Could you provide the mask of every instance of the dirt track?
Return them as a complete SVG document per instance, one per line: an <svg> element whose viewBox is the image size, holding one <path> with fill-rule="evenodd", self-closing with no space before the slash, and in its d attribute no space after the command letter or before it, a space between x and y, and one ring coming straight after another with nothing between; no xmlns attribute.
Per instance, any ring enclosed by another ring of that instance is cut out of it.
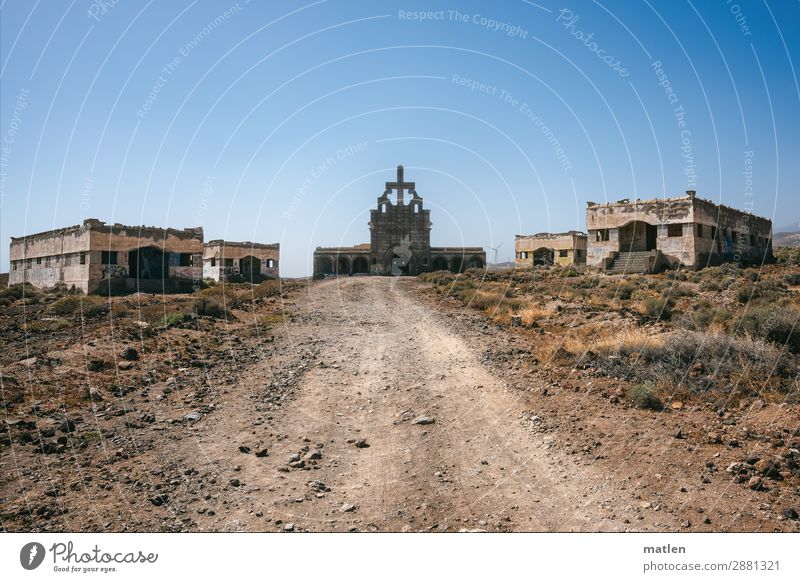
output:
<svg viewBox="0 0 800 582"><path fill-rule="evenodd" d="M361 278L312 284L289 330L294 352L305 352L312 365L295 388L295 396L260 432L276 430L284 437L273 444L253 430L253 421L260 416L259 405L248 398L276 369L260 365L218 404L216 413L202 431L201 450L208 459L225 459L240 444L257 448L254 439L269 449L269 457L241 456L236 476L241 482L233 513L226 512L224 522L249 529L264 527L250 519L255 511L306 530L367 530L396 531L481 529L488 530L616 530L625 527L613 519L598 517L596 508L597 486L605 480L588 469L579 472L549 447L549 441L525 429L520 400L480 362L478 357L454 331L446 315L408 291L412 281L387 278ZM306 467L286 470L288 458L296 452L304 456ZM308 460L302 447L321 452L321 460ZM330 491L317 491L309 482L322 481ZM434 419L432 424L414 424L422 416ZM354 443L365 438L369 447L358 448Z"/></svg>
<svg viewBox="0 0 800 582"><path fill-rule="evenodd" d="M639 410L617 396L625 384L591 369L566 368L538 362L531 351L547 332L497 325L486 315L415 279L375 277L288 284L282 293L256 303L243 302L228 317L189 319L176 328L153 330L141 344L133 344L140 330L131 316L110 327L100 317L83 329L84 342L76 342L70 328L36 341L37 357L21 360L13 351L3 373L4 385L18 388L16 412L5 419L0 467L0 520L9 531L798 531L793 514L798 491L792 476L797 408L758 402L721 415L715 407L698 403L664 411ZM753 491L735 470L745 460L769 456L788 447L786 479L768 481L763 489ZM122 344L138 345L142 354L136 362L116 361ZM101 391L98 401L67 399L88 386ZM87 361L115 362L118 367L86 372ZM61 391L47 400L37 400L49 385ZM75 422L69 437L62 427L66 415ZM18 329L13 314L6 318L8 331Z"/></svg>

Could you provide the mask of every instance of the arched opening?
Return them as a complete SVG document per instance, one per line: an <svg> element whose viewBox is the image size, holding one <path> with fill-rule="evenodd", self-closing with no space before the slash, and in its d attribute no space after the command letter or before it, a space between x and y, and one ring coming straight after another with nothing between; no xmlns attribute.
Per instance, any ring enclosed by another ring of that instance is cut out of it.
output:
<svg viewBox="0 0 800 582"><path fill-rule="evenodd" d="M146 279L163 279L168 278L169 270L169 263L167 254L160 248L147 246L136 249L129 252L129 274L130 278Z"/></svg>
<svg viewBox="0 0 800 582"><path fill-rule="evenodd" d="M367 259L364 257L357 257L353 260L352 267L352 274L367 274L369 271L369 267Z"/></svg>
<svg viewBox="0 0 800 582"><path fill-rule="evenodd" d="M554 264L554 253L553 249L544 248L540 248L533 251L533 265L549 266Z"/></svg>
<svg viewBox="0 0 800 582"><path fill-rule="evenodd" d="M240 275L247 281L259 280L261 276L261 262L257 257L251 256L247 256L239 259L239 265Z"/></svg>
<svg viewBox="0 0 800 582"><path fill-rule="evenodd" d="M432 269L435 271L444 271L448 270L448 260L444 257L439 256L433 258L432 263Z"/></svg>
<svg viewBox="0 0 800 582"><path fill-rule="evenodd" d="M322 275L329 275L334 273L333 263L330 257L325 256L317 258L316 273Z"/></svg>
<svg viewBox="0 0 800 582"><path fill-rule="evenodd" d="M632 221L618 229L619 239L619 249L622 252L637 251L648 251L656 249L657 245L657 227L642 221Z"/></svg>
<svg viewBox="0 0 800 582"><path fill-rule="evenodd" d="M459 273L463 272L464 268L463 261L461 257L453 257L450 262L450 270L454 273Z"/></svg>
<svg viewBox="0 0 800 582"><path fill-rule="evenodd" d="M337 273L341 275L350 275L350 262L348 258L343 256L340 256L337 261Z"/></svg>
<svg viewBox="0 0 800 582"><path fill-rule="evenodd" d="M476 256L472 256L468 262L468 268L473 269L480 269L484 267L484 263L481 257Z"/></svg>

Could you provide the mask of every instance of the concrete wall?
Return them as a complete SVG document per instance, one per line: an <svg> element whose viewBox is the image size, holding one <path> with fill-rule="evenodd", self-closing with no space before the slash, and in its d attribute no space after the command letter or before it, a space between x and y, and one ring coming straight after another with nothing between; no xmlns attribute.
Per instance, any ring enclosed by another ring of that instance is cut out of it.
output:
<svg viewBox="0 0 800 582"><path fill-rule="evenodd" d="M62 284L69 288L73 286L84 292L89 292L90 250L90 232L88 227L80 225L12 239L10 246L10 260L9 285L29 282L37 287L44 288ZM82 253L84 262L81 264Z"/></svg>
<svg viewBox="0 0 800 582"><path fill-rule="evenodd" d="M631 236L630 223L636 221L656 226L656 246L665 264L675 267L681 265L694 268L730 261L753 263L772 260L771 220L695 197L693 192L684 197L599 205L589 202L587 209L587 228L589 232L588 265L602 267L607 259L615 253L639 249L641 240ZM609 240L599 240L606 231ZM680 229L680 236L669 236L675 233L675 229ZM637 229L636 236L642 236Z"/></svg>
<svg viewBox="0 0 800 582"><path fill-rule="evenodd" d="M153 247L167 253L169 278L199 280L202 273L201 263L203 228L181 230L150 227L131 227L118 224L110 225L95 219L88 219L79 225L12 239L10 250L11 267L9 285L28 281L36 286L45 288L61 284L79 289L87 293L103 288L126 288L120 281L129 278L130 272L129 260L131 251L146 247ZM116 252L116 264L104 264L103 251ZM190 254L192 266L180 266L180 254Z"/></svg>
<svg viewBox="0 0 800 582"><path fill-rule="evenodd" d="M279 243L269 244L215 240L204 244L203 257L203 278L209 278L220 282L226 277L240 275L240 260L247 257L253 257L259 260L261 276L279 278L280 247ZM230 259L233 264L229 266L225 265L225 259Z"/></svg>
<svg viewBox="0 0 800 582"><path fill-rule="evenodd" d="M534 263L534 253L541 250L546 250L553 253L553 263L560 265L585 264L587 254L587 235L575 231L564 233L541 233L534 235L517 235L515 239L515 261L517 267L532 267ZM562 256L562 251L566 252L566 256Z"/></svg>

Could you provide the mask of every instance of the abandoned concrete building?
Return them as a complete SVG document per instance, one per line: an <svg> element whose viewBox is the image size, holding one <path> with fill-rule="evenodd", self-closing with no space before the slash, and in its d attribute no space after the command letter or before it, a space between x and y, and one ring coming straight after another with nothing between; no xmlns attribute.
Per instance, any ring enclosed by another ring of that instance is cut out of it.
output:
<svg viewBox="0 0 800 582"><path fill-rule="evenodd" d="M581 265L586 264L587 252L587 234L576 231L571 231L562 233L541 233L533 235L515 235L515 265L519 268L550 265L570 265L574 264Z"/></svg>
<svg viewBox="0 0 800 582"><path fill-rule="evenodd" d="M626 200L605 204L587 202L586 223L588 234L588 264L612 272L655 272L664 268L684 267L694 269L730 262L749 264L759 264L772 261L772 220L698 198L695 191L691 190L681 197L632 201Z"/></svg>
<svg viewBox="0 0 800 582"><path fill-rule="evenodd" d="M37 287L46 288L62 285L88 293L134 291L162 292L189 291L198 284L202 275L203 228L176 229L141 226L109 225L96 219L86 219L82 224L11 239L9 284L28 282Z"/></svg>
<svg viewBox="0 0 800 582"><path fill-rule="evenodd" d="M318 247L314 253L314 276L339 275L416 275L427 271L444 270L459 272L469 268L485 268L486 261L484 248L478 247L430 247L430 210L424 209L423 200L415 191L415 182L405 182L403 165L398 165L396 182L386 182L384 193L377 199L377 208L372 210L369 225L371 242L351 247ZM404 196L406 190L412 198L405 204ZM396 190L396 199L394 204L389 197Z"/></svg>
<svg viewBox="0 0 800 582"><path fill-rule="evenodd" d="M203 279L212 279L218 282L243 280L250 282L259 282L269 278L279 278L279 261L280 247L279 243L269 244L246 242L236 242L220 240L212 240L204 245L203 256Z"/></svg>

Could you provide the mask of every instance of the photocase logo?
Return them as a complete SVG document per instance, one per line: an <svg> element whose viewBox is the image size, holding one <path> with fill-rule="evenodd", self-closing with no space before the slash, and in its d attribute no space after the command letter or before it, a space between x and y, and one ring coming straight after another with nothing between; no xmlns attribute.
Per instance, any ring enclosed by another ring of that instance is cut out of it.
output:
<svg viewBox="0 0 800 582"><path fill-rule="evenodd" d="M23 546L20 552L20 562L23 568L27 570L33 570L40 566L45 557L45 549L43 545L37 542L30 542Z"/></svg>

